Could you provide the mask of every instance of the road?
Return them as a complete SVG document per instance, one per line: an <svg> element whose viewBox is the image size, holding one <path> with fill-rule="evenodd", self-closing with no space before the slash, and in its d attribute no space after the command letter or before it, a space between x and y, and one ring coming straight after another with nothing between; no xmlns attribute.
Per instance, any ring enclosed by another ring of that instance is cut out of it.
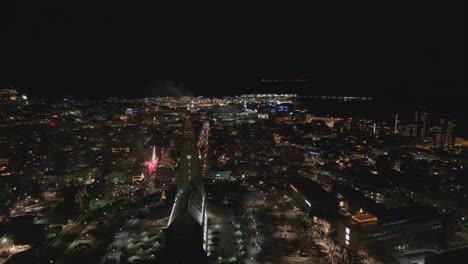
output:
<svg viewBox="0 0 468 264"><path fill-rule="evenodd" d="M59 264L64 264L65 257L70 253L71 253L74 248L78 245L81 237L86 234L91 230L96 227L96 221L93 221L85 227L82 231L72 243L71 243L62 256L57 262L54 263ZM51 263L53 263L53 260L51 260Z"/></svg>

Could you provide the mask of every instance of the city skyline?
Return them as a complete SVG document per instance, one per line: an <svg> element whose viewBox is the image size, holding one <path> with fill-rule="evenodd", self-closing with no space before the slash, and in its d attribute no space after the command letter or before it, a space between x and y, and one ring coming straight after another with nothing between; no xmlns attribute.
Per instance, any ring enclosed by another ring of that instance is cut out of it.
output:
<svg viewBox="0 0 468 264"><path fill-rule="evenodd" d="M0 3L0 245L0 264L420 264L464 263L468 258L468 121L464 60L465 44L463 3L439 2L318 2L225 0L221 1L171 1L84 2L4 1Z"/></svg>
<svg viewBox="0 0 468 264"><path fill-rule="evenodd" d="M293 94L249 94L231 97L209 97L79 98L33 98L13 90L0 89L0 205L0 260L7 264L37 263L43 264L108 263L233 263L256 264L272 262L275 258L279 263L388 263L389 259L416 262L455 258L466 254L468 243L467 183L466 179L468 142L457 129L465 123L453 115L413 104L403 112L390 112L374 97L324 96L304 96Z"/></svg>

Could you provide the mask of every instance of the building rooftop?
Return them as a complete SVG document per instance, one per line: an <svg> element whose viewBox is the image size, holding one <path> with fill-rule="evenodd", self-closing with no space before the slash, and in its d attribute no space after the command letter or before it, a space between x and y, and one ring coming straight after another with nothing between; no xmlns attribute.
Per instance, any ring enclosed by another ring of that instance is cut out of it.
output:
<svg viewBox="0 0 468 264"><path fill-rule="evenodd" d="M332 193L326 191L318 184L307 178L301 177L290 177L288 180L293 190L301 192L310 202L336 202L336 200Z"/></svg>
<svg viewBox="0 0 468 264"><path fill-rule="evenodd" d="M361 209L357 212L357 214L350 217L355 221L360 224L363 224L377 222L378 220L379 219L375 216L369 213L365 212Z"/></svg>
<svg viewBox="0 0 468 264"><path fill-rule="evenodd" d="M459 263L464 262L460 260L465 260L465 262L468 258L468 248L464 248L460 249L454 250L444 252L444 253L429 256L425 258L425 263L431 264L438 263Z"/></svg>
<svg viewBox="0 0 468 264"><path fill-rule="evenodd" d="M386 208L382 205L377 203L360 192L350 187L341 185L334 185L334 191L342 195L351 207L351 210L356 210L361 207L364 211L377 217L380 222L385 226L423 218L434 217L439 215L436 209L427 207L408 207L390 208Z"/></svg>
<svg viewBox="0 0 468 264"><path fill-rule="evenodd" d="M390 209L382 208L374 213L378 216L377 217L381 220L383 226L403 222L410 221L419 219L438 216L439 214L436 209L427 207L401 207L399 208L392 208Z"/></svg>

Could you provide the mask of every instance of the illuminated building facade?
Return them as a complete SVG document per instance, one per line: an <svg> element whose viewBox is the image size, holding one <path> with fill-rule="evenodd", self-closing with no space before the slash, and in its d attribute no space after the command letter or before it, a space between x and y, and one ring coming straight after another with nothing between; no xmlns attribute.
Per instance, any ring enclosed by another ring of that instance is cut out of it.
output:
<svg viewBox="0 0 468 264"><path fill-rule="evenodd" d="M421 140L425 140L427 136L428 130L428 125L429 119L430 117L428 112L423 110L419 110L421 111L416 111L414 117L414 123L415 123L417 127L416 136Z"/></svg>
<svg viewBox="0 0 468 264"><path fill-rule="evenodd" d="M411 208L398 208L379 211L378 213L371 213L361 209L354 215L339 223L337 229L337 238L340 244L341 244L355 254L374 252L381 250L388 252L409 249L413 247L429 246L436 243L444 237L445 223L445 218L432 210L427 208Z"/></svg>
<svg viewBox="0 0 468 264"><path fill-rule="evenodd" d="M452 118L448 118L444 117L440 118L435 118L433 115L429 113L427 109L423 108L414 113L414 119L412 123L406 124L401 126L401 133L403 136L416 138L430 147L435 148L450 148L454 146L455 142L455 135L456 121Z"/></svg>
<svg viewBox="0 0 468 264"><path fill-rule="evenodd" d="M443 136L444 138L444 147L450 147L454 146L455 142L455 132L456 124L455 120L451 119L448 119L445 124L445 132Z"/></svg>
<svg viewBox="0 0 468 264"><path fill-rule="evenodd" d="M0 89L0 100L16 100L17 96L17 90L15 89Z"/></svg>
<svg viewBox="0 0 468 264"><path fill-rule="evenodd" d="M429 128L428 133L428 143L432 145L431 146L435 148L439 148L443 147L444 144L443 139L444 139L443 134L443 128L440 126L433 126Z"/></svg>
<svg viewBox="0 0 468 264"><path fill-rule="evenodd" d="M455 120L442 118L436 124L430 127L428 131L428 135L427 139L429 144L435 148L446 148L453 147L455 143L455 129L456 125Z"/></svg>
<svg viewBox="0 0 468 264"><path fill-rule="evenodd" d="M134 183L138 182L142 182L144 180L145 176L144 177L143 172L141 175L137 176L133 176L132 178L132 182Z"/></svg>

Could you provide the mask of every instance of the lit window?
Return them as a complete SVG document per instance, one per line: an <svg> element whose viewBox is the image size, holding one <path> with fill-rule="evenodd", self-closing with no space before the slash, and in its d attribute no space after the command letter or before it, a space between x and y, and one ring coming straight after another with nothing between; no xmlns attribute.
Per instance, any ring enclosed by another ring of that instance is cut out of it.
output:
<svg viewBox="0 0 468 264"><path fill-rule="evenodd" d="M346 227L345 229L345 233L349 235L350 233L350 229Z"/></svg>
<svg viewBox="0 0 468 264"><path fill-rule="evenodd" d="M345 245L349 245L349 240L345 240Z"/></svg>
<svg viewBox="0 0 468 264"><path fill-rule="evenodd" d="M345 240L348 241L350 240L350 237L347 233L345 236Z"/></svg>

